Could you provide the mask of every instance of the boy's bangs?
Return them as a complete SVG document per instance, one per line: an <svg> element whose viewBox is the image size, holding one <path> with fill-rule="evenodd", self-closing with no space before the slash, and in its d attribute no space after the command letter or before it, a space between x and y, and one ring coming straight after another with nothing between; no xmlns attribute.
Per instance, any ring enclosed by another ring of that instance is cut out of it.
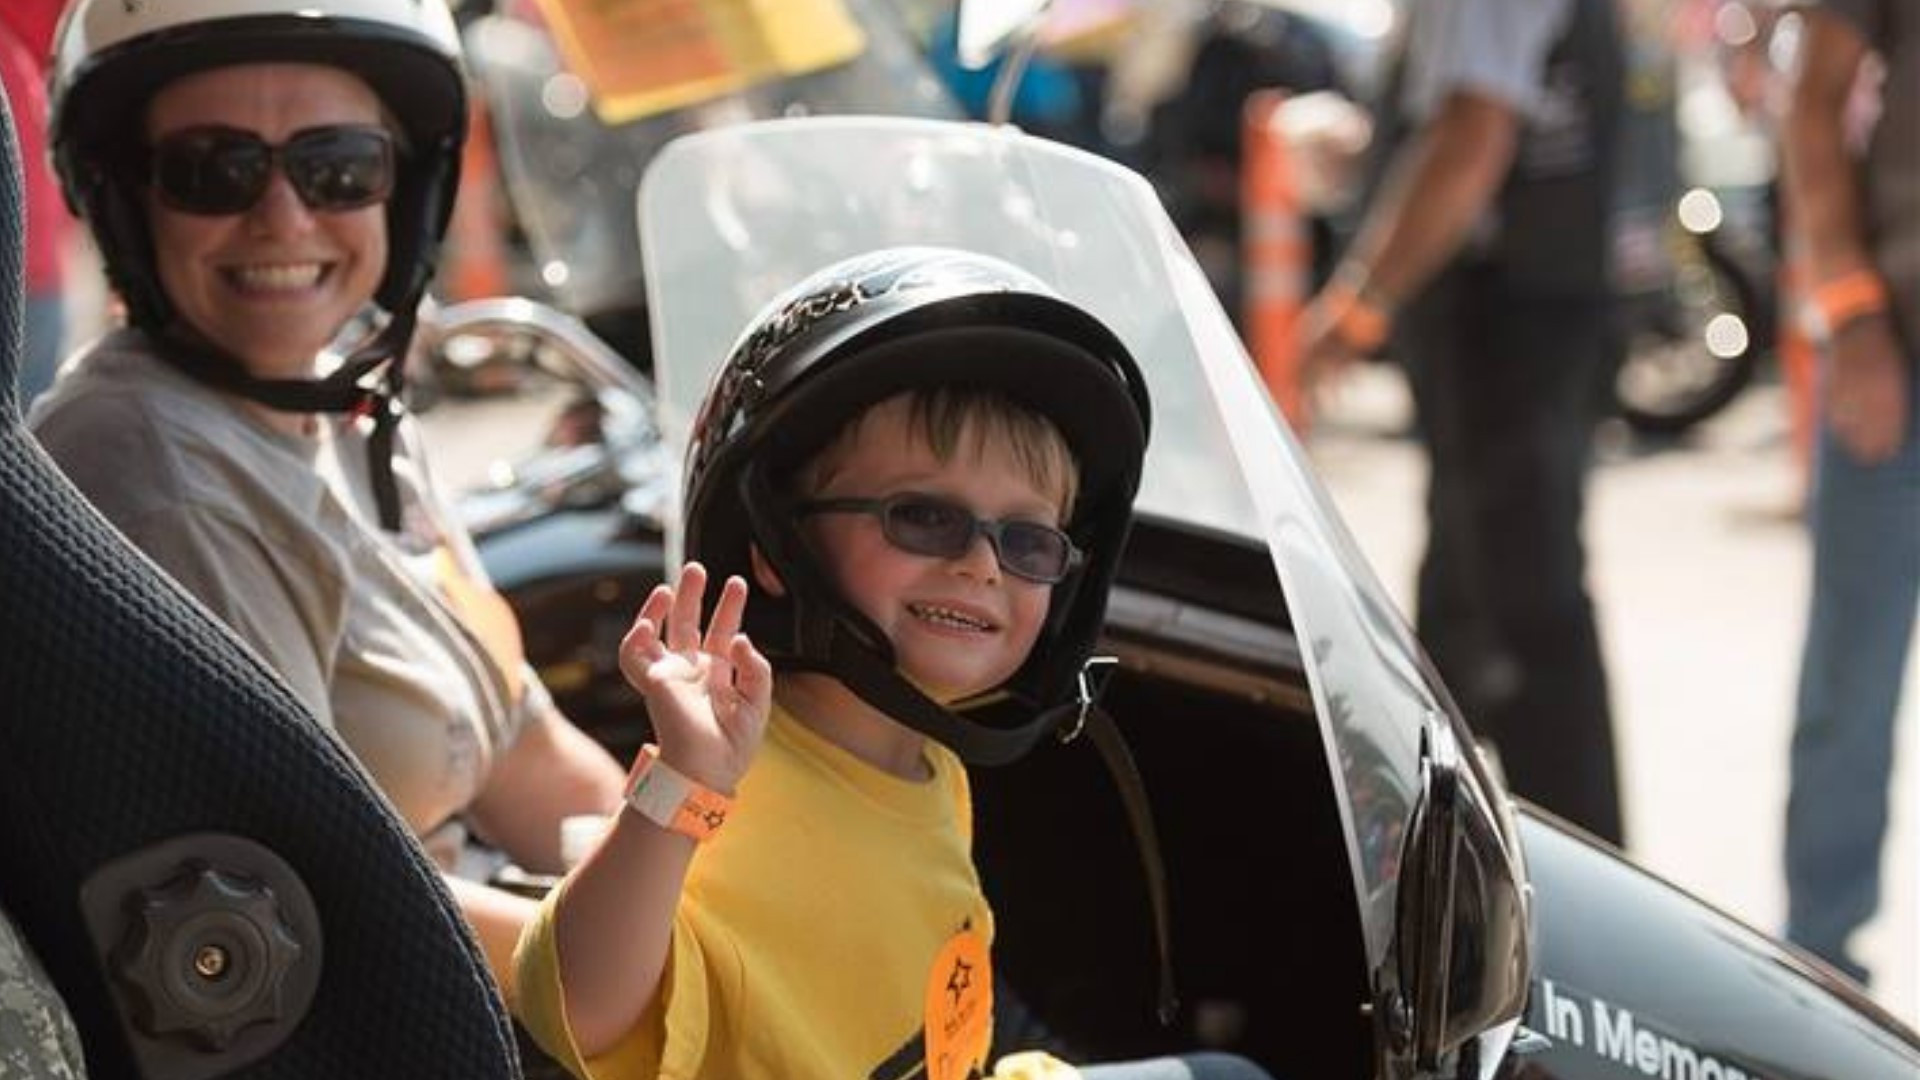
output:
<svg viewBox="0 0 1920 1080"><path fill-rule="evenodd" d="M993 446L1009 451L1025 476L1039 491L1055 494L1062 521L1069 519L1077 493L1078 468L1067 441L1056 426L1044 416L993 392L945 387L911 393L909 431L923 434L937 458L945 463L964 450L977 461Z"/></svg>
<svg viewBox="0 0 1920 1080"><path fill-rule="evenodd" d="M1064 436L1050 419L995 392L962 387L936 387L909 391L876 403L854 417L799 471L797 489L802 494L812 495L823 489L848 449L856 442L862 425L879 409L903 400L907 403L907 434L924 440L937 459L945 463L964 453L978 460L991 448L1003 448L1035 489L1055 495L1062 521L1069 520L1078 492L1078 465Z"/></svg>

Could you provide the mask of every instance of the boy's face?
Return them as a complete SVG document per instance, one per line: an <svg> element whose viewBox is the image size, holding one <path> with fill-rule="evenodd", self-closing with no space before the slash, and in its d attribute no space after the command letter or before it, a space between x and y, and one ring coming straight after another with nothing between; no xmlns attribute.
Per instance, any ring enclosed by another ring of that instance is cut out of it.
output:
<svg viewBox="0 0 1920 1080"><path fill-rule="evenodd" d="M965 555L951 559L907 553L886 540L878 517L863 512L808 515L803 526L824 568L849 602L890 637L901 671L936 698L951 700L992 689L1010 678L1026 660L1045 620L1050 603L1051 587L1007 573L999 564L990 540L978 535ZM1025 520L1058 526L1063 492L1043 490L1007 449L983 444L968 431L950 460L942 462L924 437L910 428L907 398L887 400L864 415L812 498L881 498L909 491L947 499L988 520Z"/></svg>

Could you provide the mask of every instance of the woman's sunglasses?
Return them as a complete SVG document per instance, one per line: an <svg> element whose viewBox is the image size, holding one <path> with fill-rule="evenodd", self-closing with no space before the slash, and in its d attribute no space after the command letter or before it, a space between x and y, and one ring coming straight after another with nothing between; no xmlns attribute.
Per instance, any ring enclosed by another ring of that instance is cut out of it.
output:
<svg viewBox="0 0 1920 1080"><path fill-rule="evenodd" d="M395 159L392 136L384 129L368 125L338 125L302 129L280 144L271 144L252 132L222 127L196 127L174 132L156 141L149 151L148 177L162 204L179 212L210 216L240 214L257 204L269 185L276 160L304 205L315 211L348 211L380 203L390 195L394 183Z"/></svg>
<svg viewBox="0 0 1920 1080"><path fill-rule="evenodd" d="M1037 522L1017 520L986 520L975 517L969 509L946 499L918 493L903 493L883 498L833 498L803 502L796 510L802 516L826 513L862 513L878 517L884 537L897 548L918 555L950 559L963 558L980 535L988 537L1000 566L1010 574L1041 584L1061 582L1082 560L1083 554L1063 531Z"/></svg>

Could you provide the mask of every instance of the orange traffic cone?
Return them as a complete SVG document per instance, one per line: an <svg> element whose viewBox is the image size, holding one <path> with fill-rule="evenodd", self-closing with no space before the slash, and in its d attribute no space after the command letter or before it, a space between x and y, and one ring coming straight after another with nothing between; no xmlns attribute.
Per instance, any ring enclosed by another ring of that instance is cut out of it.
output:
<svg viewBox="0 0 1920 1080"><path fill-rule="evenodd" d="M1311 419L1300 381L1300 325L1310 286L1310 238L1278 121L1284 93L1266 89L1249 95L1242 112L1241 228L1244 289L1243 325L1247 348L1274 402L1297 432L1304 435Z"/></svg>
<svg viewBox="0 0 1920 1080"><path fill-rule="evenodd" d="M444 250L443 294L449 302L506 295L512 292L506 243L503 236L505 216L499 193L497 154L485 100L476 95L471 106L469 134L463 153L461 183L452 214Z"/></svg>

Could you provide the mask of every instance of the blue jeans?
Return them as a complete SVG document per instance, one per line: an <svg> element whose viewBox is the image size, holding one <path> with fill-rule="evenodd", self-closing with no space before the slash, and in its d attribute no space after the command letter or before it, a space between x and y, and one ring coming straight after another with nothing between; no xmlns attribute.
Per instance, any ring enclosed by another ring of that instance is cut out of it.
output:
<svg viewBox="0 0 1920 1080"><path fill-rule="evenodd" d="M1871 467L1856 463L1823 428L1809 509L1814 559L1810 608L1797 699L1785 848L1789 909L1785 936L1863 981L1868 973L1846 953L1849 936L1873 916L1879 904L1881 851L1887 826L1895 721L1920 592L1920 397L1920 375L1909 379L1910 410L1906 439L1895 460Z"/></svg>
<svg viewBox="0 0 1920 1080"><path fill-rule="evenodd" d="M1266 1071L1248 1060L1232 1055L1216 1053L1201 1053L1176 1057L1162 1057L1122 1063L1083 1066L1078 1069L1085 1080L1273 1080Z"/></svg>

